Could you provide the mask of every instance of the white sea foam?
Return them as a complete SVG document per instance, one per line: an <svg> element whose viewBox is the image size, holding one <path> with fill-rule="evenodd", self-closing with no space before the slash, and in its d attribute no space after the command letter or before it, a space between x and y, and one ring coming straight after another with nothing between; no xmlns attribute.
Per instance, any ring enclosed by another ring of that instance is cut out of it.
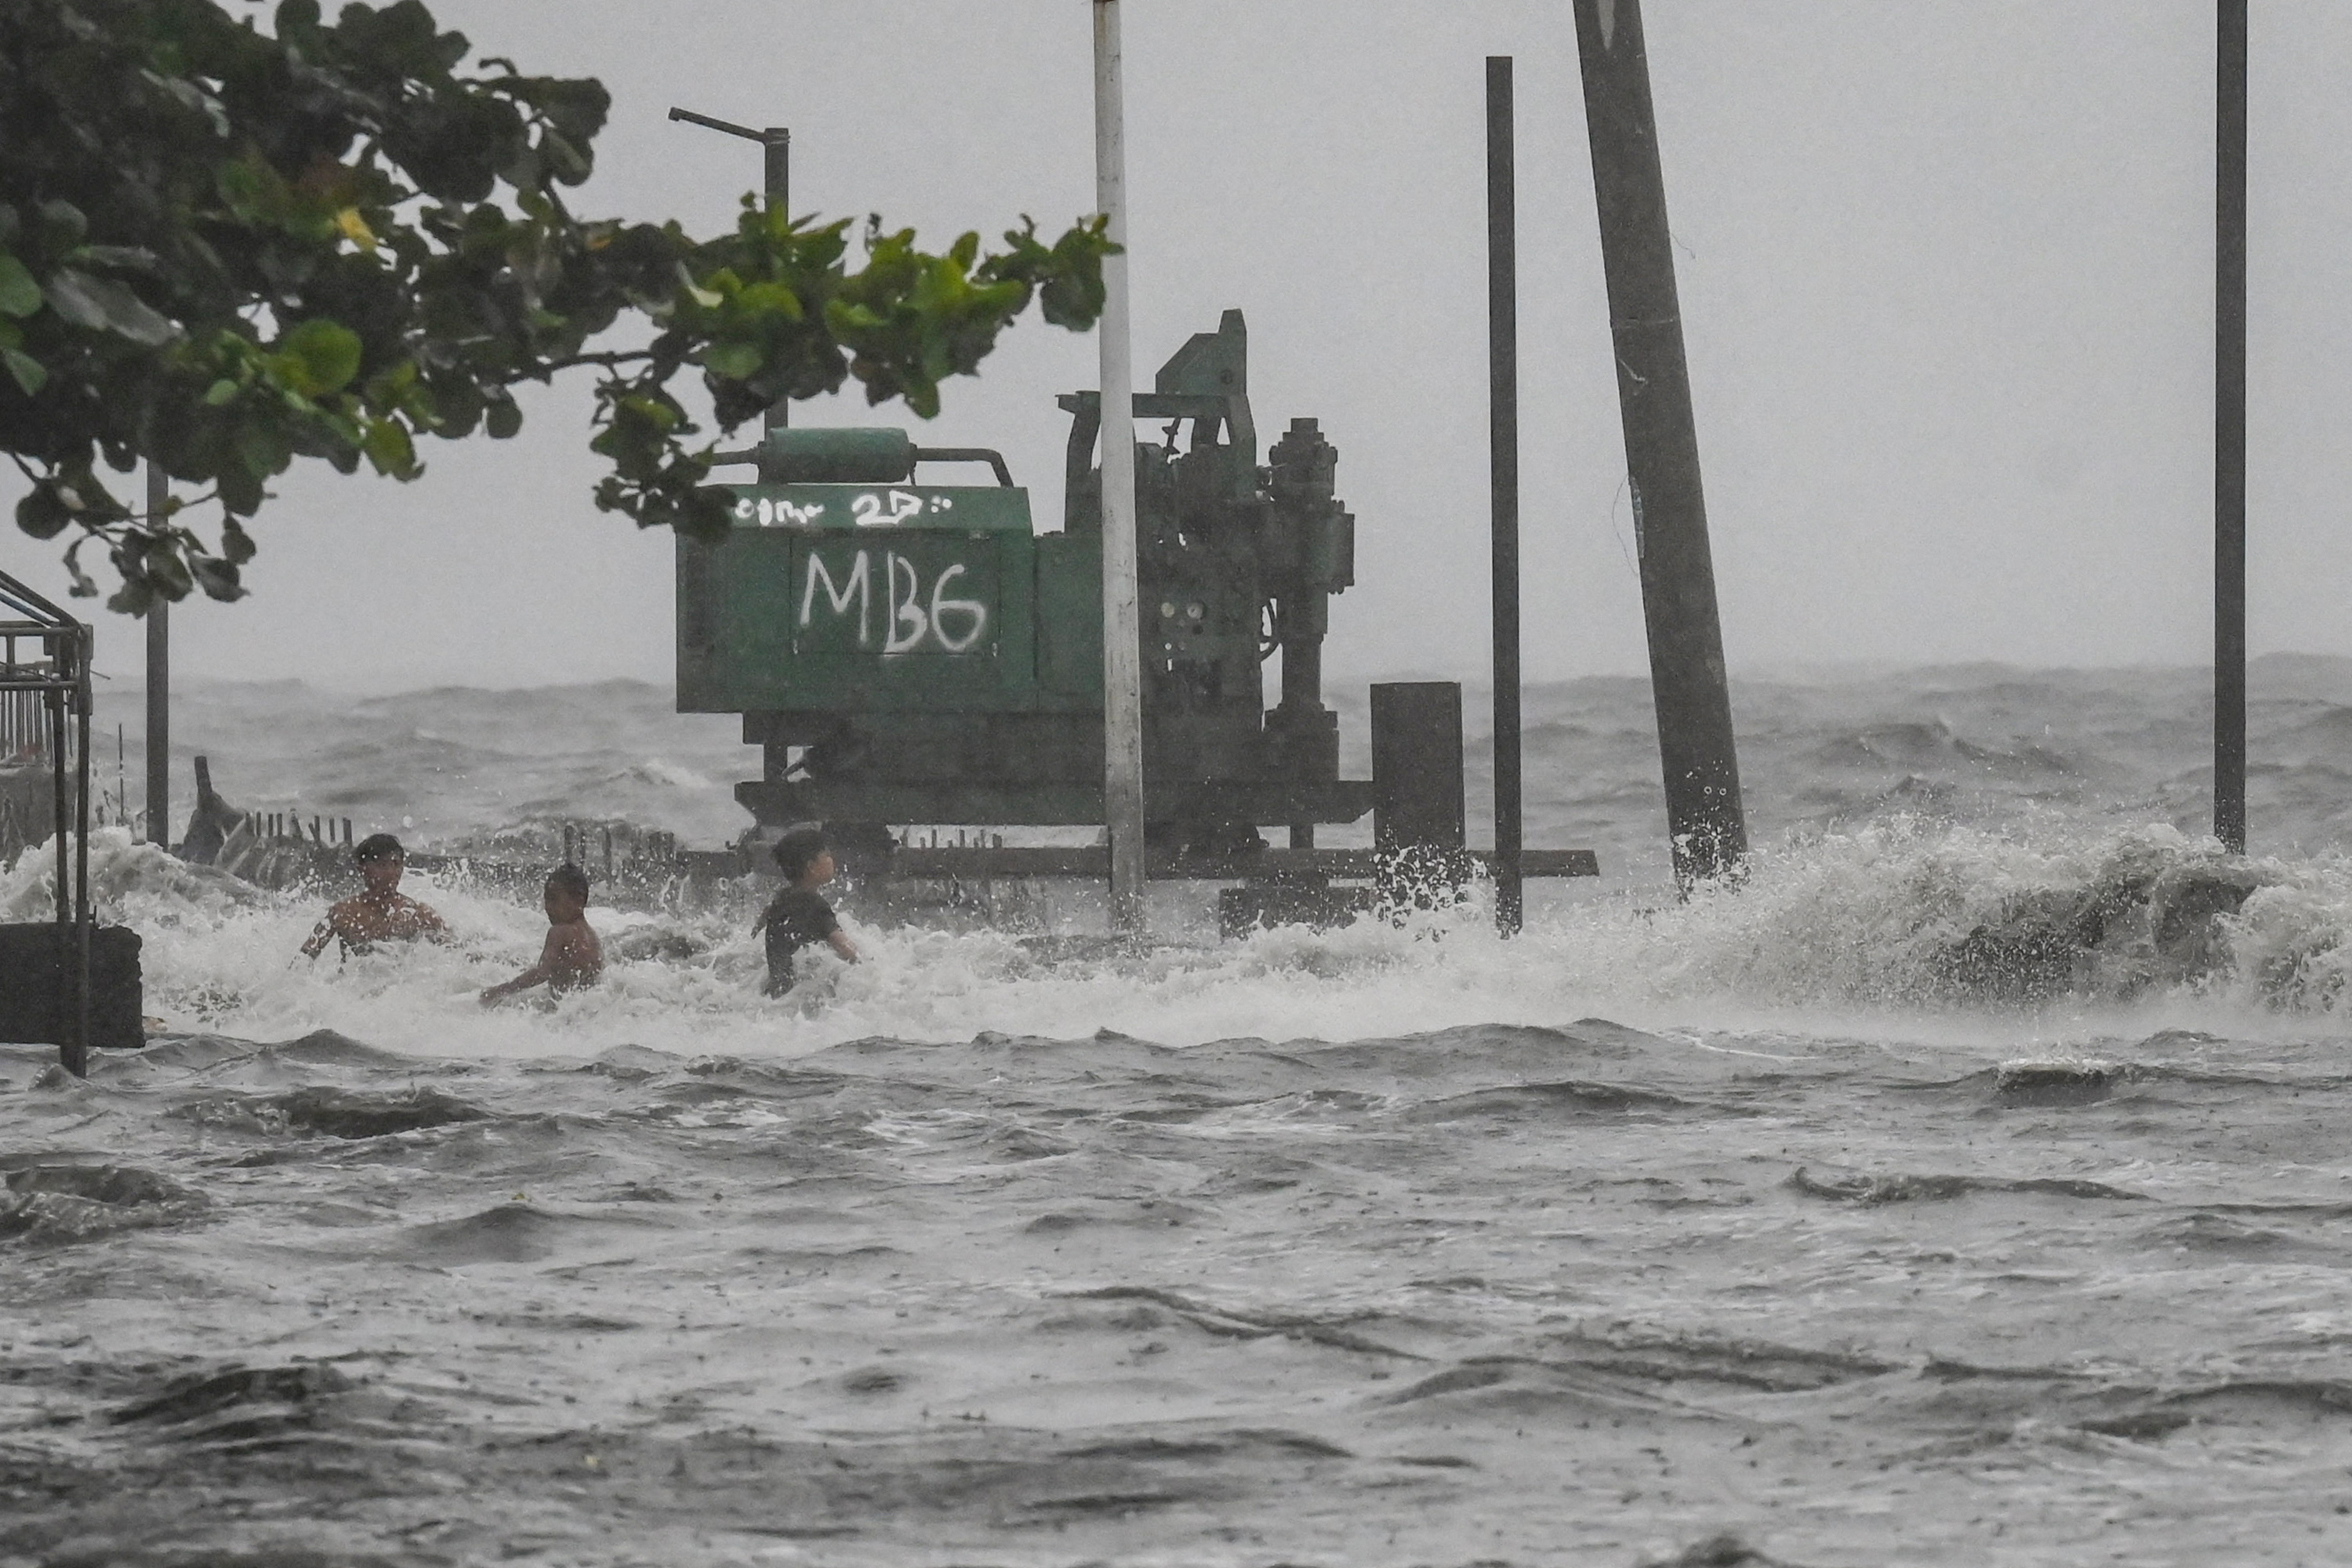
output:
<svg viewBox="0 0 2352 1568"><path fill-rule="evenodd" d="M1967 1026L2027 1040L2108 1028L2120 1009L2158 1022L2332 1017L2344 1005L2352 963L2352 862L2263 858L2244 873L2263 885L2216 926L2222 945L2210 964L2183 966L2160 951L2146 902L2118 906L2055 993L2021 999L1954 973L1952 954L1971 938L2131 889L2176 884L2227 866L2217 847L2159 826L2041 843L1906 817L1759 850L1747 883L1646 908L1622 895L1538 913L1517 939L1496 936L1485 888L1459 908L1318 931L1297 927L1128 952L1001 931L957 932L851 922L866 962L852 969L818 952L803 957L803 985L782 1001L758 995L763 959L742 909L604 916L607 942L671 955L615 959L601 989L541 1008L479 1009L474 993L533 959L542 927L537 910L463 880L411 873L406 887L449 920L454 943L310 963L295 952L322 910L326 895L264 893L104 829L92 841L92 871L101 915L142 931L149 1010L183 1026L269 1039L324 1026L404 1050L453 1055L586 1054L629 1043L684 1053L796 1054L861 1037L961 1041L983 1031L1069 1038L1105 1029L1174 1045L1232 1037L1354 1039L1481 1024L1554 1025L1596 1014L1655 1026L1852 1031ZM47 918L54 857L35 851L0 882L0 910L15 920Z"/></svg>

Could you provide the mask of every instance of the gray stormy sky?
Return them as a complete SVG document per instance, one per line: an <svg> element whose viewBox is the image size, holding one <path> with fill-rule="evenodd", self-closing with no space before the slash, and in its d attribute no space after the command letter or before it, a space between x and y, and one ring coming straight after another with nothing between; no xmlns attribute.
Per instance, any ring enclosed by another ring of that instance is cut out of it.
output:
<svg viewBox="0 0 2352 1568"><path fill-rule="evenodd" d="M1645 0L1728 658L1736 672L1817 661L2201 662L2210 651L2212 5L2188 0ZM1139 379L1227 305L1247 310L1260 431L1313 414L1340 448L1340 490L1358 516L1358 584L1335 606L1332 671L1479 674L1487 634L1482 58L1517 57L1527 665L1535 678L1640 670L1644 657L1572 32L1562 0L1128 0L1126 18L1135 356ZM603 78L615 103L581 209L722 226L759 174L755 147L664 120L669 104L794 130L794 210L885 216L940 241L1030 214L1055 229L1092 205L1089 32L1083 0L436 0L436 16L529 70ZM593 510L584 382L527 398L528 429L513 443L430 444L418 484L299 473L261 518L248 600L184 608L173 625L179 670L376 688L448 680L490 685L670 672L670 542ZM2267 0L2252 30L2252 625L2254 647L2349 653L2352 461L2352 289L2351 8L2329 0ZM1094 384L1095 342L1030 319L975 379L951 384L926 440L1002 447L1045 525L1057 526L1063 420L1052 395ZM139 628L104 616L100 663L136 680ZM803 407L796 423L904 423L852 397ZM11 532L0 565L61 586L46 548Z"/></svg>

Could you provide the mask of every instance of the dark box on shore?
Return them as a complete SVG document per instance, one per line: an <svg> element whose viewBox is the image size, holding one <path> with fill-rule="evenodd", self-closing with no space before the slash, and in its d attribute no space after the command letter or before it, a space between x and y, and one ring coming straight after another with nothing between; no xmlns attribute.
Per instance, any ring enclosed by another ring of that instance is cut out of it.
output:
<svg viewBox="0 0 2352 1568"><path fill-rule="evenodd" d="M51 922L0 925L0 1042L63 1045L70 1036L74 1020L76 928ZM89 1044L93 1048L136 1049L144 1046L140 935L126 927L93 927L90 933L91 1018Z"/></svg>

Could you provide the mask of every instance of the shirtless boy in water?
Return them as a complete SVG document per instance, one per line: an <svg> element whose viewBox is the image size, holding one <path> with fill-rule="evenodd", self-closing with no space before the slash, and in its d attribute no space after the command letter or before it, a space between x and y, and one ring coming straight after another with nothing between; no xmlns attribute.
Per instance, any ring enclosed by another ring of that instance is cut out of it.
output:
<svg viewBox="0 0 2352 1568"><path fill-rule="evenodd" d="M542 900L550 926L539 963L512 980L484 990L479 996L483 1005L492 1005L512 994L545 983L553 995L596 984L602 973L601 943L584 918L589 894L589 879L579 867L565 863L547 877Z"/></svg>
<svg viewBox="0 0 2352 1568"><path fill-rule="evenodd" d="M425 939L446 943L450 937L444 921L430 908L397 891L404 868L404 850L395 837L379 833L363 839L354 849L354 858L366 886L362 893L334 905L302 945L302 955L315 959L331 939L340 941L345 952L366 952L381 941Z"/></svg>

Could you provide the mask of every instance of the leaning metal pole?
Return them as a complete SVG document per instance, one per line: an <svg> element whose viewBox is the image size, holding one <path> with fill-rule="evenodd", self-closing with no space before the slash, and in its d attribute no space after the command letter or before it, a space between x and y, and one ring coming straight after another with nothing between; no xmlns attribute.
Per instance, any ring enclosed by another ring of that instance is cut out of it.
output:
<svg viewBox="0 0 2352 1568"><path fill-rule="evenodd" d="M1675 871L1678 887L1737 870L1746 857L1747 840L1689 384L1639 0L1573 0L1623 428Z"/></svg>
<svg viewBox="0 0 2352 1568"><path fill-rule="evenodd" d="M1510 57L1487 57L1486 65L1487 197L1488 205L1492 651L1496 917L1505 935L1520 930L1523 919L1523 815L1518 450L1516 305L1515 173L1513 62Z"/></svg>
<svg viewBox="0 0 2352 1568"><path fill-rule="evenodd" d="M149 842L169 848L172 840L169 798L171 769L170 741L169 601L158 596L146 610L146 837ZM147 509L152 526L161 528L168 498L167 478L160 465L150 460L146 472Z"/></svg>
<svg viewBox="0 0 2352 1568"><path fill-rule="evenodd" d="M1139 933L1144 921L1144 816L1137 558L1137 522L1127 259L1122 250L1103 259L1105 300L1097 331L1099 350L1106 823L1110 842L1110 912L1114 931ZM1108 237L1118 247L1126 243L1119 0L1093 0L1097 209L1108 218Z"/></svg>
<svg viewBox="0 0 2352 1568"><path fill-rule="evenodd" d="M2217 21L2217 171L2214 530L2214 834L2230 851L2242 854L2247 847L2246 621L2245 590L2246 495L2248 0L2219 0Z"/></svg>

